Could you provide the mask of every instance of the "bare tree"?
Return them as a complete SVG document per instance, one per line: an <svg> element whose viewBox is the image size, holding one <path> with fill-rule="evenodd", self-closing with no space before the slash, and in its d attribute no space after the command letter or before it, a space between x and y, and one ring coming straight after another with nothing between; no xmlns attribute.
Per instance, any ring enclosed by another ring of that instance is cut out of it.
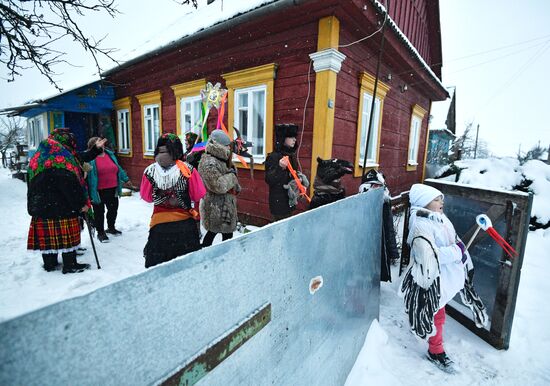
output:
<svg viewBox="0 0 550 386"><path fill-rule="evenodd" d="M98 61L98 57L103 56L108 58L114 62L118 63L112 56L114 49L104 48L101 44L105 36L97 40L82 29L79 23L79 18L94 12L105 13L114 18L118 13L113 0L0 0L0 63L6 66L6 73L2 75L8 82L14 81L17 76L21 76L23 70L34 67L54 85L58 90L62 91L54 79L56 75L54 67L62 63L68 63L64 58L65 52L55 49L54 43L64 38L68 38L80 45L92 57L99 74L102 70ZM196 9L198 0L178 0L180 4L192 4Z"/></svg>
<svg viewBox="0 0 550 386"><path fill-rule="evenodd" d="M478 158L486 158L491 155L487 142L481 139L478 140L477 151L477 155L475 148L475 139L473 135L472 129L474 121L467 124L463 134L455 139L451 147L449 159L452 162L463 159L474 158L475 155Z"/></svg>
<svg viewBox="0 0 550 386"><path fill-rule="evenodd" d="M20 117L14 117L6 118L2 117L0 120L0 151L2 159L2 167L7 167L7 162L6 153L9 148L23 141L24 140L25 126Z"/></svg>

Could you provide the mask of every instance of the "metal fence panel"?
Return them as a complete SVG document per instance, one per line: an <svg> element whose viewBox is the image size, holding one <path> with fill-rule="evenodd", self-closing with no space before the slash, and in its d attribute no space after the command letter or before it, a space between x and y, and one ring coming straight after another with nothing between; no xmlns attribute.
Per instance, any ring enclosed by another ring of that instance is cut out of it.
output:
<svg viewBox="0 0 550 386"><path fill-rule="evenodd" d="M155 384L169 380L191 364L204 373L200 385L332 385L343 384L362 346L371 321L378 317L382 190L351 197L264 227L252 233L199 251L82 296L58 303L0 324L0 384L51 385L88 385ZM220 349L220 344L228 345L216 368L207 372L197 360L211 355L213 345ZM312 294L310 290L311 279L322 276L322 287ZM263 315L263 326L247 322L254 315Z"/></svg>

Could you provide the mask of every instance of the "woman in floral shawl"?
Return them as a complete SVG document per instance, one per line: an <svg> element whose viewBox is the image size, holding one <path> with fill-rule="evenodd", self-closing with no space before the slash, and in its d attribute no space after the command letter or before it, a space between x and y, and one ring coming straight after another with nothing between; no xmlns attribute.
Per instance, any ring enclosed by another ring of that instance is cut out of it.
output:
<svg viewBox="0 0 550 386"><path fill-rule="evenodd" d="M97 155L104 142L100 142L92 150L80 154L76 154L76 144L74 136L69 129L55 129L47 139L41 142L36 152L29 162L28 176L29 180L28 199L28 212L32 217L28 237L28 250L41 250L45 271L54 271L58 265L57 256L61 251L63 262L63 273L70 273L81 272L89 267L89 264L79 264L76 260L76 251L80 244L80 228L78 219L79 213L88 211L90 204L80 162L91 160Z"/></svg>

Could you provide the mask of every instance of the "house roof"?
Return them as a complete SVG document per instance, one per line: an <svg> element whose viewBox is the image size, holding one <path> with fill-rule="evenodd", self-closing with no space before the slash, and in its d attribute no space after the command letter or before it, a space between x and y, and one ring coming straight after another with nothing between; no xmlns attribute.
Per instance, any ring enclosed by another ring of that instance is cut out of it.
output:
<svg viewBox="0 0 550 386"><path fill-rule="evenodd" d="M49 97L32 100L22 105L0 109L0 114L11 116L23 116L28 118L49 110L70 111L94 113L104 111L111 108L111 105L114 94L113 87L109 85L105 85L100 79L95 81L86 83L66 90L60 93L49 96Z"/></svg>
<svg viewBox="0 0 550 386"><path fill-rule="evenodd" d="M274 11L288 7L299 5L309 0L249 0L243 1L223 2L223 10L218 10L219 2L214 2L186 16L184 23L175 30L178 35L167 42L120 65L103 72L102 76L108 76L139 62L154 57L175 47L187 44L218 32L224 31L233 26ZM438 77L422 57L410 41L388 14L389 26L417 59L422 67L441 88L445 88ZM370 0L381 12L385 12L384 6L377 0Z"/></svg>
<svg viewBox="0 0 550 386"><path fill-rule="evenodd" d="M432 132L436 133L441 132L441 133L445 133L452 137L452 138L456 138L456 135L449 130L450 129L445 128L441 128L433 129L432 128L428 130L431 134Z"/></svg>
<svg viewBox="0 0 550 386"><path fill-rule="evenodd" d="M420 63L423 68L438 85L443 89L446 89L437 75L436 75L404 33L400 29L392 18L388 15L389 26L392 30L407 47L411 53ZM379 0L371 0L372 3L377 7L379 11L385 13L387 9L381 4Z"/></svg>
<svg viewBox="0 0 550 386"><path fill-rule="evenodd" d="M223 2L222 10L220 7L220 2L214 2L206 6L200 8L194 12L187 15L179 27L174 29L176 36L168 36L158 47L143 53L129 60L102 73L101 76L108 76L134 64L158 55L175 47L183 45L200 39L218 32L224 31L234 25L240 24L249 20L274 11L275 10L300 4L308 0L249 0L241 1Z"/></svg>

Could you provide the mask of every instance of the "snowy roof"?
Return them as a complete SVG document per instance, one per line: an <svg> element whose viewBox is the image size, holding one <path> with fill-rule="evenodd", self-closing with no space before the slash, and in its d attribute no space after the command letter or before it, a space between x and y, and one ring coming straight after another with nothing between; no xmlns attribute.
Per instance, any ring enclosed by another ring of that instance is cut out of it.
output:
<svg viewBox="0 0 550 386"><path fill-rule="evenodd" d="M446 128L430 128L429 131L432 132L445 132L454 138L457 136L448 129Z"/></svg>
<svg viewBox="0 0 550 386"><path fill-rule="evenodd" d="M392 29L405 44L408 48L410 52L414 55L421 64L426 71L441 88L445 89L445 87L437 76L423 58L414 46L406 36L388 14L388 19L390 28ZM381 12L386 13L386 8L377 0L371 0L372 2ZM447 93L446 89L444 93Z"/></svg>
<svg viewBox="0 0 550 386"><path fill-rule="evenodd" d="M38 97L34 99L28 101L22 105L16 106L0 109L0 114L6 114L10 115L17 114L32 108L43 106L45 102L49 100L69 93L84 87L89 86L96 83L100 81L96 76L94 81L92 80L85 83L82 83L76 86L68 88L61 92L54 94L49 94L43 97Z"/></svg>
<svg viewBox="0 0 550 386"><path fill-rule="evenodd" d="M122 64L114 67L102 73L102 76L107 76L133 64L157 55L176 46L196 40L202 37L207 33L215 33L218 29L227 28L229 22L236 24L246 20L255 15L256 11L268 12L274 8L278 8L295 4L295 0L249 0L245 1L226 1L222 2L218 1L199 8L195 11L186 15L184 22L178 24L178 28L171 29L173 35L168 34L163 36L163 42L154 49L147 49L144 45L142 51L138 55Z"/></svg>

